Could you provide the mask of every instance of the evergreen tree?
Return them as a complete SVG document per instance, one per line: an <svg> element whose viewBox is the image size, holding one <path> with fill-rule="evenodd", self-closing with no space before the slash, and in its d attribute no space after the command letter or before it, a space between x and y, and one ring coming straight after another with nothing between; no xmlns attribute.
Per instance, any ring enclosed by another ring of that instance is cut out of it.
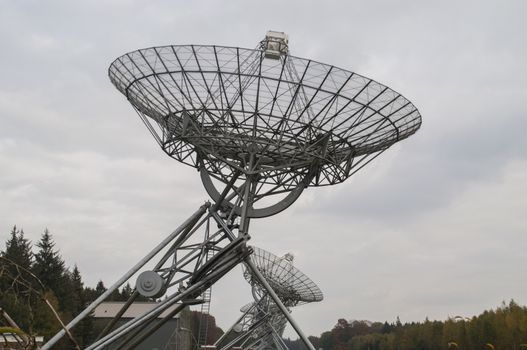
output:
<svg viewBox="0 0 527 350"><path fill-rule="evenodd" d="M0 276L0 289L3 291L9 290L15 293L15 298L24 295L25 297L29 296L27 285L21 282L23 280L32 279L29 272L30 270L32 261L31 244L24 236L23 230L17 230L15 225L10 233L10 237L5 244L6 248L2 255L6 260L1 262L4 272L4 276Z"/></svg>
<svg viewBox="0 0 527 350"><path fill-rule="evenodd" d="M35 245L39 248L35 256L33 270L35 274L41 281L47 289L52 290L58 298L59 296L62 285L65 270L65 264L58 251L54 249L55 245L53 241L52 236L46 227L40 241Z"/></svg>
<svg viewBox="0 0 527 350"><path fill-rule="evenodd" d="M33 315L31 305L30 307L31 287L25 281L30 280L31 276L28 272L31 267L32 257L31 248L31 244L24 236L23 230L18 230L15 225L10 233L10 236L5 245L6 249L2 253L2 257L9 260L0 260L0 272L0 305L12 318L16 319L20 326L28 332L32 332Z"/></svg>
<svg viewBox="0 0 527 350"><path fill-rule="evenodd" d="M35 333L48 339L61 329L60 322L56 318L49 306L45 303L43 299L38 298L32 301L31 305L32 313L33 313L32 328ZM55 310L58 310L58 302L53 292L51 291L47 291L41 296L44 298L52 305Z"/></svg>
<svg viewBox="0 0 527 350"><path fill-rule="evenodd" d="M104 293L107 289L104 285L103 281L101 280L100 279L96 286L95 291L97 297L98 297Z"/></svg>
<svg viewBox="0 0 527 350"><path fill-rule="evenodd" d="M79 313L83 311L87 304L84 285L82 281L81 274L76 264L71 274L72 287L73 295L73 312L74 316L78 315ZM74 328L74 334L75 338L81 346L89 344L93 339L93 330L94 324L92 315L88 315L88 316L84 318L78 326Z"/></svg>
<svg viewBox="0 0 527 350"><path fill-rule="evenodd" d="M60 254L58 249L55 249L55 243L47 227L43 233L40 240L36 245L38 249L34 259L33 270L35 274L41 281L47 290L52 291L57 298L61 314L65 319L65 321L69 320L76 311L75 300L75 296L73 292L73 283L71 278L71 274L65 267L65 263Z"/></svg>
<svg viewBox="0 0 527 350"><path fill-rule="evenodd" d="M121 295L123 300L128 300L133 293L133 291L132 287L131 287L129 282L122 288Z"/></svg>
<svg viewBox="0 0 527 350"><path fill-rule="evenodd" d="M76 264L75 263L71 276L74 298L74 309L77 313L83 310L86 302L84 292L84 284L82 280L80 272Z"/></svg>
<svg viewBox="0 0 527 350"><path fill-rule="evenodd" d="M22 267L28 270L31 268L32 263L33 255L31 251L31 242L24 237L24 230L17 230L15 225L10 233L10 237L6 243L6 248L2 256L8 259Z"/></svg>

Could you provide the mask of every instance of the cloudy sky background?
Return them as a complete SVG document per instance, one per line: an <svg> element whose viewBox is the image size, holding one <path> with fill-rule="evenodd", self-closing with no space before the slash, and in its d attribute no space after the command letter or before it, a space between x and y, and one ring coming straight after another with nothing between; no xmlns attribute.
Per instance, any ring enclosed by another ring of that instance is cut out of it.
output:
<svg viewBox="0 0 527 350"><path fill-rule="evenodd" d="M423 126L416 135L389 150L347 182L330 188L309 189L291 209L277 216L252 222L252 243L277 254L295 253L295 264L316 282L326 295L322 303L301 306L293 312L307 334L317 335L333 326L338 318L415 321L460 315L469 317L511 298L527 305L527 154L525 102L527 98L527 33L525 26L526 1L264 1L153 1L0 1L0 242L4 243L13 224L20 226L34 243L48 226L69 266L76 263L89 286L101 279L109 285L208 198L195 171L165 156L123 97L110 85L106 69L114 58L133 49L166 44L210 44L254 47L269 29L288 32L292 54L354 70L401 92L417 106L423 115ZM251 297L238 269L214 287L212 311L224 329L238 316L238 308Z"/></svg>

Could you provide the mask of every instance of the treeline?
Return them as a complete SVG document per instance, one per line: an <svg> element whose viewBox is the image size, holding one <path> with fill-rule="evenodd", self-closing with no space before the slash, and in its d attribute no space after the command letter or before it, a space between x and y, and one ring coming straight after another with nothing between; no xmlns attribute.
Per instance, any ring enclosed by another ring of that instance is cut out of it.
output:
<svg viewBox="0 0 527 350"><path fill-rule="evenodd" d="M51 233L46 229L39 240L34 246L25 236L23 230L18 230L15 225L9 234L4 249L0 251L0 306L18 325L22 330L29 334L43 336L48 339L62 328L46 301L50 303L57 312L63 322L67 323L80 312L92 301L107 290L102 281L98 282L95 288L85 286L80 272L76 265L69 269L55 246ZM72 333L81 347L92 342L95 336L93 318L88 317L74 328ZM130 285L126 285L122 290L115 291L107 300L114 301L126 301L133 291ZM66 338L53 349L72 349L71 343Z"/></svg>
<svg viewBox="0 0 527 350"><path fill-rule="evenodd" d="M325 332L319 337L309 337L316 349L331 350L444 350L449 349L486 350L514 350L527 349L527 308L519 305L512 300L508 304L504 303L494 310L485 311L478 316L470 318L454 317L444 321L434 321L414 322L402 324L399 319L392 323L385 322L351 321L340 319L331 331ZM298 340L293 341L287 340L287 344L290 350L305 350L303 344Z"/></svg>

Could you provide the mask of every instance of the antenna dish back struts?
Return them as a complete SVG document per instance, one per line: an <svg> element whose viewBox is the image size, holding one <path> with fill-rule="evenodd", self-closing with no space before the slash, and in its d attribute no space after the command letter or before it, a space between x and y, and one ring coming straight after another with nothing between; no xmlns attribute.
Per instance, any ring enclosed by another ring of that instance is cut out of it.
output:
<svg viewBox="0 0 527 350"><path fill-rule="evenodd" d="M319 302L323 300L323 294L316 284L301 271L293 266L290 253L283 257L279 257L265 250L256 247L252 247L253 251L252 257L257 268L279 297L286 307L291 307L306 303ZM265 289L250 269L244 269L244 276L258 294L266 293Z"/></svg>
<svg viewBox="0 0 527 350"><path fill-rule="evenodd" d="M344 181L377 155L395 143L413 134L421 125L421 117L417 109L404 96L381 84L353 72L311 60L295 57L288 54L287 37L277 32L270 32L257 50L232 47L193 45L155 47L130 52L116 59L109 68L109 75L112 82L129 100L165 152L177 160L200 170L208 193L216 202L219 192L207 177L215 180L224 186L236 176L238 188L251 177L253 200L247 214L251 217L272 216L294 202L304 188L336 184ZM280 52L278 59L268 57L267 50ZM225 205L236 208L235 201L243 196L238 195ZM282 200L288 194L287 199L275 207L268 205ZM257 210L264 201L268 210ZM241 216L241 207L237 207L237 215Z"/></svg>
<svg viewBox="0 0 527 350"><path fill-rule="evenodd" d="M392 145L412 135L421 126L421 115L414 105L402 95L382 84L353 72L330 65L291 55L287 34L270 31L255 49L209 45L170 45L136 50L117 58L108 69L111 82L127 98L164 152L180 162L198 168L204 187L213 201L204 205L125 274L101 296L66 326L68 331L114 291L142 270L138 288L123 308L121 315L139 294L163 298L156 308L122 326L117 326L120 315L108 325L87 349L102 349L111 344L120 348L133 348L165 322L152 323L160 314L177 304L172 313L177 313L188 305L207 302L211 286L237 265L243 264L257 302L265 299L273 310L272 314L289 322L309 350L315 349L290 314L287 307L322 299L321 291L285 258L279 258L265 251L247 246L250 219L275 215L293 204L307 187L327 186L343 182ZM42 347L49 350L66 332L61 331ZM151 261L154 267L145 274L144 265Z"/></svg>

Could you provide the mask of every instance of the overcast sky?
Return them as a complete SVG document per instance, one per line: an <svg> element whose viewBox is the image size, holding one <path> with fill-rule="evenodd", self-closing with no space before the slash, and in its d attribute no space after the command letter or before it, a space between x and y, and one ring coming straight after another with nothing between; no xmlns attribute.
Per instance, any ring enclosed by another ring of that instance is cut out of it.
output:
<svg viewBox="0 0 527 350"><path fill-rule="evenodd" d="M374 79L402 93L420 109L424 124L417 134L390 149L347 182L331 187L309 189L286 213L252 222L251 243L279 255L294 252L296 265L316 282L325 294L325 301L300 307L293 314L307 334L317 335L333 326L338 318L394 321L398 315L403 322L474 315L512 298L527 305L527 113L527 31L525 27L526 1L136 1L46 1L0 0L0 243L4 243L13 224L23 228L28 238L36 242L46 226L51 231L69 267L76 263L89 286L102 279L108 286L208 198L195 171L165 156L122 95L110 84L106 70L114 58L134 49L167 44L218 44L253 48L269 29L288 32L292 54L347 68ZM252 298L238 269L214 286L212 312L224 330L238 316L240 306Z"/></svg>

